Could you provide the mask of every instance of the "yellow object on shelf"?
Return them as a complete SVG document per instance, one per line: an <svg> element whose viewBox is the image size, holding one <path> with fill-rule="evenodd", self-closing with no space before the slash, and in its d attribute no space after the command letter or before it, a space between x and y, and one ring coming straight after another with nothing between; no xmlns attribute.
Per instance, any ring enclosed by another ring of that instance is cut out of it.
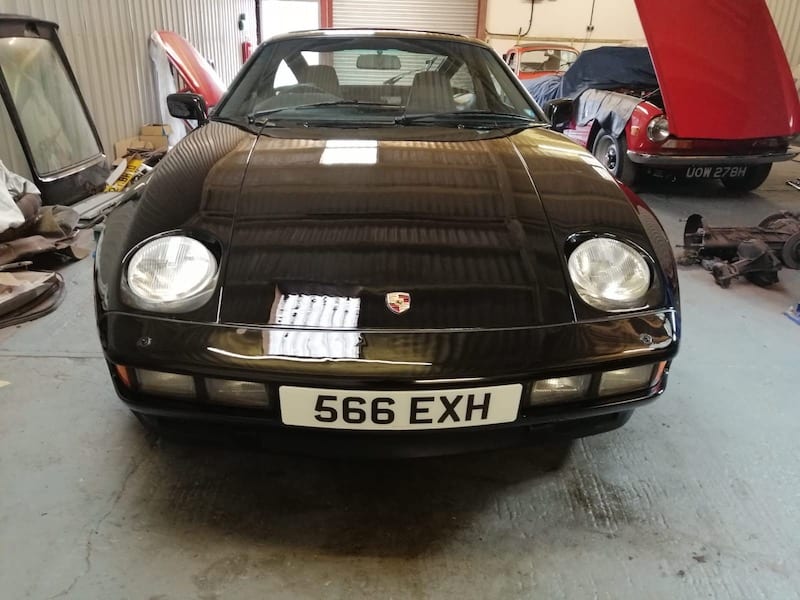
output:
<svg viewBox="0 0 800 600"><path fill-rule="evenodd" d="M128 160L127 167L116 181L106 186L104 192L119 192L124 190L134 179L141 169L143 162L140 158L133 157Z"/></svg>

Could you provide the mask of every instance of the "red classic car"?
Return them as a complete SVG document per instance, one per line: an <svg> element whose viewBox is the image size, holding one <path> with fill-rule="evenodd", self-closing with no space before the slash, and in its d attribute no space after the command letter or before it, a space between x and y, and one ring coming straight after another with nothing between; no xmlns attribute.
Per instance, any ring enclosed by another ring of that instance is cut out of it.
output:
<svg viewBox="0 0 800 600"><path fill-rule="evenodd" d="M532 44L515 46L503 55L503 59L520 79L530 79L564 72L578 59L579 51L570 46L554 44Z"/></svg>
<svg viewBox="0 0 800 600"><path fill-rule="evenodd" d="M675 0L655 3L647 0L635 0L648 43L649 49L608 47L584 52L563 76L542 78L524 83L536 100L546 106L558 129L590 150L622 182L633 185L643 170L660 177L698 179L719 179L728 189L748 192L762 185L775 162L792 159L800 150L789 145L792 137L800 133L800 104L786 56L764 0L740 0L734 3Z"/></svg>

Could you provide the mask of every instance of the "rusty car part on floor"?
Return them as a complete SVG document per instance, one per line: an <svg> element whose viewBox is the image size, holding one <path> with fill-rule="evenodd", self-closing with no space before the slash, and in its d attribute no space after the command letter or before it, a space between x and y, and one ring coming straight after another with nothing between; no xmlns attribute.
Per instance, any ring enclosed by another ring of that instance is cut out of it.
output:
<svg viewBox="0 0 800 600"><path fill-rule="evenodd" d="M11 272L0 271L0 329L38 318L55 310L63 300L65 288L64 278L58 273L49 273L26 271Z"/></svg>
<svg viewBox="0 0 800 600"><path fill-rule="evenodd" d="M684 253L681 263L685 265L700 263L712 272L716 282L723 288L729 287L733 279L743 276L752 283L765 287L778 282L777 272L784 266L793 269L800 269L800 214L785 211L770 215L755 227L707 227L700 214L693 214L687 220L684 232Z"/></svg>

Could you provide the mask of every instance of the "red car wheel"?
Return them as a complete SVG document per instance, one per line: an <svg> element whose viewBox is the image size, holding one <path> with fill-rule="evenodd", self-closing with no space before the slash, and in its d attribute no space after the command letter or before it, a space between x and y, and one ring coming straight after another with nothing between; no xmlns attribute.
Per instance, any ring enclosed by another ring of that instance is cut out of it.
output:
<svg viewBox="0 0 800 600"><path fill-rule="evenodd" d="M629 186L635 185L639 174L638 166L630 160L627 154L627 142L624 135L618 138L615 137L609 132L603 129L598 135L594 144L593 151L594 156L619 180Z"/></svg>
<svg viewBox="0 0 800 600"><path fill-rule="evenodd" d="M758 165L749 167L747 173L744 177L730 178L722 178L721 182L728 190L736 192L748 192L754 190L762 185L770 174L772 168L772 164Z"/></svg>

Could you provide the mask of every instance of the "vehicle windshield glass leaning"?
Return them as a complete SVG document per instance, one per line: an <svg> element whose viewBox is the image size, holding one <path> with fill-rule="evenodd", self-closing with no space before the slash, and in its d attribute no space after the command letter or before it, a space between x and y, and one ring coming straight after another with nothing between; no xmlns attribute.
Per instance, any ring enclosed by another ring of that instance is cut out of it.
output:
<svg viewBox="0 0 800 600"><path fill-rule="evenodd" d="M46 176L56 174L95 157L100 156L102 152L76 90L53 44L48 39L16 37L0 39L0 70L8 88L9 94L30 150L34 169L39 176Z"/></svg>
<svg viewBox="0 0 800 600"><path fill-rule="evenodd" d="M215 118L292 126L298 124L377 126L394 125L482 125L487 121L520 125L545 123L543 116L515 83L499 59L488 49L472 43L421 37L347 36L327 36L299 39L289 38L266 44L248 67L216 112Z"/></svg>

